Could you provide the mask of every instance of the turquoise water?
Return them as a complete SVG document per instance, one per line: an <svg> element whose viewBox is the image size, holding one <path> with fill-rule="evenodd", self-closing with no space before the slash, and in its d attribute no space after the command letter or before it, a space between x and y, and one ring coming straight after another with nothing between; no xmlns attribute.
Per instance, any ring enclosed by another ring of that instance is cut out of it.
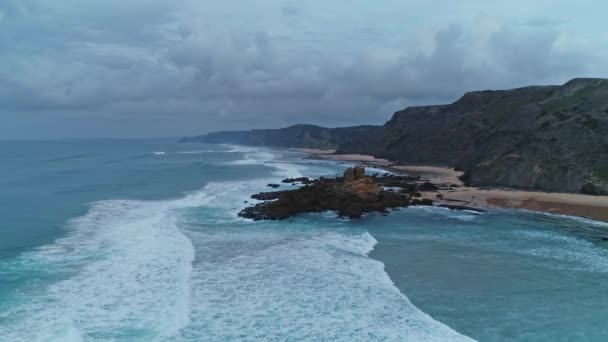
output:
<svg viewBox="0 0 608 342"><path fill-rule="evenodd" d="M465 340L496 341L608 341L608 249L598 241L587 240L582 232L606 230L606 223L533 213L498 211L480 214L419 207L395 211L388 216L369 215L358 221L338 220L333 214L305 215L282 222L251 222L236 217L250 194L267 189L265 185L285 177L335 175L345 166L313 161L289 151L180 143L161 141L137 141L0 142L0 185L0 341L447 341Z"/></svg>

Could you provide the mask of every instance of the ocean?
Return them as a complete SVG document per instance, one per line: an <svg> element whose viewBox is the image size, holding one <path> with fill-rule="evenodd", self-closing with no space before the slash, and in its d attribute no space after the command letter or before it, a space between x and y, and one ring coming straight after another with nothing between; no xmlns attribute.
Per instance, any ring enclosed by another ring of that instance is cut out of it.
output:
<svg viewBox="0 0 608 342"><path fill-rule="evenodd" d="M608 224L578 218L519 211L498 210L476 213L428 207L413 207L392 211L389 215L370 214L353 221L339 219L332 213L303 215L283 221L255 222L237 217L238 210L254 202L249 196L284 178L331 176L341 173L348 164L306 159L303 155L286 150L222 145L180 144L167 140L87 140L46 142L0 141L0 341L507 341L608 341L608 244L587 238L587 232L607 230Z"/></svg>

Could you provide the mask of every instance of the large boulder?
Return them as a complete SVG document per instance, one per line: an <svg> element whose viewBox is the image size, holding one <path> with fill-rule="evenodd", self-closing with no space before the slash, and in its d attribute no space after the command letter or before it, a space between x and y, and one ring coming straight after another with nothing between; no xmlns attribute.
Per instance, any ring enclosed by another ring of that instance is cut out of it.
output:
<svg viewBox="0 0 608 342"><path fill-rule="evenodd" d="M382 191L382 187L377 184L372 178L365 176L365 167L361 165L356 166L348 169L344 172L343 182L343 186L345 191L356 195L363 198L370 198L375 196Z"/></svg>
<svg viewBox="0 0 608 342"><path fill-rule="evenodd" d="M354 167L349 167L344 173L344 182L347 183L362 179L365 177L365 167L361 165L357 165Z"/></svg>

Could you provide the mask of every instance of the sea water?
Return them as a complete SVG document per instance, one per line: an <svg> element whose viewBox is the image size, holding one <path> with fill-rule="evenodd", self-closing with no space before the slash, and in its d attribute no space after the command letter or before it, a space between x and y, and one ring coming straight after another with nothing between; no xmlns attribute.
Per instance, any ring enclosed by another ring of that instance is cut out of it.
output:
<svg viewBox="0 0 608 342"><path fill-rule="evenodd" d="M608 230L608 225L592 221L527 212L493 211L480 214L425 207L396 210L389 215L370 214L357 221L340 220L332 213L302 215L285 221L255 222L238 218L237 211L256 202L248 197L285 178L331 176L340 173L346 165L305 159L303 155L284 150L219 145L185 144L162 141L108 141L0 142L0 341L470 341L608 341L608 252L604 244L587 238L587 232Z"/></svg>

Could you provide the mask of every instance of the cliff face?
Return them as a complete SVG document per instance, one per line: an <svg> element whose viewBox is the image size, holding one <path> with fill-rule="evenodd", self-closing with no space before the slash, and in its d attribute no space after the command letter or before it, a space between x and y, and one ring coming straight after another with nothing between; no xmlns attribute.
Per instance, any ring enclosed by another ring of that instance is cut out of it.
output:
<svg viewBox="0 0 608 342"><path fill-rule="evenodd" d="M461 167L466 170L471 186L499 186L567 192L599 194L608 195L608 79L575 79L561 86L537 86L501 91L483 91L468 93L454 103L447 105L412 107L398 112L383 126L364 126L332 129L306 125L297 125L283 129L214 133L201 137L190 138L189 141L215 142L265 146L324 148L337 148L339 153L356 153L369 154L403 163L437 164Z"/></svg>
<svg viewBox="0 0 608 342"><path fill-rule="evenodd" d="M575 79L561 86L528 87L503 91L486 91L467 93L459 100L449 105L408 108L395 114L372 140L358 142L340 147L341 152L371 154L404 163L429 163L463 167L468 172L470 184L478 186L501 186L556 191L608 194L608 79Z"/></svg>
<svg viewBox="0 0 608 342"><path fill-rule="evenodd" d="M358 140L366 140L378 134L380 127L376 126L361 126L338 128L327 128L311 125L295 125L281 129L263 129L247 131L237 131L219 132L211 133L206 135L182 139L181 141L190 142L221 143L226 143L255 146L296 147L322 149L334 149L344 145L349 145Z"/></svg>

